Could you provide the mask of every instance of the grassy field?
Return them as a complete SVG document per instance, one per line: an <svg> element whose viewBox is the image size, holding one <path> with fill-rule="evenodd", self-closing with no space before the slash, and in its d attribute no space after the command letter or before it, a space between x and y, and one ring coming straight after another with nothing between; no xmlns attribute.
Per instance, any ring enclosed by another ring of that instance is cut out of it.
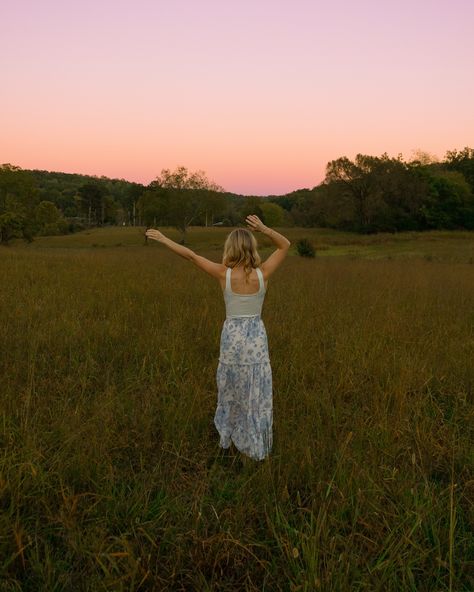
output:
<svg viewBox="0 0 474 592"><path fill-rule="evenodd" d="M319 257L336 256L345 256L369 258L422 258L431 261L474 263L474 233L458 231L408 232L400 233L380 233L373 235L360 235L326 229L291 228L283 230L294 243L304 237L312 241ZM31 245L17 240L15 246L19 248L33 249L40 248L68 248L141 247L145 245L144 232L145 228L112 227L103 229L97 228L71 235L36 238ZM191 248L214 251L214 260L220 260L223 243L231 228L206 228L196 227L188 231L187 241ZM265 235L257 234L263 255L272 251L272 243ZM161 229L173 240L180 240L181 236L177 230L170 228ZM296 252L293 245L292 252Z"/></svg>
<svg viewBox="0 0 474 592"><path fill-rule="evenodd" d="M216 400L215 375L225 309L219 283L154 241L145 246L142 228L102 228L68 236L42 237L29 244L18 241L0 251L1 278L0 507L0 591L150 591L155 590L294 591L474 591L474 233L442 232L360 236L321 229L282 229L292 242L291 253L270 281L262 316L267 329L274 382L274 447L269 460L246 463L239 453L222 454L213 422ZM188 246L216 261L221 259L223 241L230 228L190 229ZM317 249L316 259L297 257L294 245L300 236L312 239ZM264 258L271 250L270 240L257 234ZM180 237L176 230L162 229L172 239Z"/></svg>

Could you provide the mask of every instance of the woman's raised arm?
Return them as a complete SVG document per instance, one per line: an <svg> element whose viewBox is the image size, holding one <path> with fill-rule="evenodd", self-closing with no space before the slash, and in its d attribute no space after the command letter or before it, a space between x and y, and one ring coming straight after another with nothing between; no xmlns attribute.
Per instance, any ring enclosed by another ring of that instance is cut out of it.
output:
<svg viewBox="0 0 474 592"><path fill-rule="evenodd" d="M156 229L150 228L145 231L145 236L163 244L171 250L179 255L184 258L191 260L196 254L190 249L184 246L179 244L172 240L168 238L160 231Z"/></svg>
<svg viewBox="0 0 474 592"><path fill-rule="evenodd" d="M261 265L261 269L265 279L268 279L282 262L286 256L289 248L291 244L289 240L275 230L264 225L257 215L248 215L246 221L251 229L261 232L266 235L269 236L277 248Z"/></svg>

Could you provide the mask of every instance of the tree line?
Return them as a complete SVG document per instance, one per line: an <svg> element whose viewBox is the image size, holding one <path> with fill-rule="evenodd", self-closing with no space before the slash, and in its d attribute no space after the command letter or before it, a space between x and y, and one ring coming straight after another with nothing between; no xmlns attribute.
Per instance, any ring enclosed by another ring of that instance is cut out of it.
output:
<svg viewBox="0 0 474 592"><path fill-rule="evenodd" d="M385 153L380 156L357 154L353 160L344 156L327 163L324 181L312 188L299 189L285 195L247 196L228 192L208 178L203 171L192 172L180 165L173 171L165 169L147 186L122 179L22 169L10 164L0 165L0 243L6 244L17 236L29 241L38 235L63 234L94 226L112 225L173 226L181 230L183 243L189 226L238 225L250 213L256 213L269 226L325 227L364 233L438 229L474 229L474 149L466 147L462 150L448 151L442 162L423 151L418 151L413 159L406 162L401 155L390 157Z"/></svg>
<svg viewBox="0 0 474 592"><path fill-rule="evenodd" d="M402 155L392 158L385 153L380 157L358 154L352 161L345 156L327 163L325 180L312 190L295 191L291 199L291 210L295 224L303 226L323 226L363 233L437 229L474 229L474 150L468 147L460 151L448 151L444 160L440 161L419 150L411 162L404 162Z"/></svg>

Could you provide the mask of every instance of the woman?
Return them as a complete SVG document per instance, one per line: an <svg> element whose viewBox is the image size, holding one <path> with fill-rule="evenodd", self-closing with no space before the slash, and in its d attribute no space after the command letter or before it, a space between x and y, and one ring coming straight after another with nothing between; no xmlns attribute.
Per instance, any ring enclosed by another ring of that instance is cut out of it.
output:
<svg viewBox="0 0 474 592"><path fill-rule="evenodd" d="M204 271L218 280L223 290L226 309L226 315L221 334L219 361L216 376L218 391L218 399L214 422L220 436L220 447L229 448L232 441L239 451L256 460L262 460L269 454L272 447L272 376L266 331L260 316L269 278L285 258L291 243L282 235L264 225L256 215L249 215L246 219L249 228L269 236L277 248L262 264L257 249L257 241L248 228L235 228L226 238L222 263L215 263L174 242L155 229L147 229L146 236L160 242L181 256L191 261Z"/></svg>

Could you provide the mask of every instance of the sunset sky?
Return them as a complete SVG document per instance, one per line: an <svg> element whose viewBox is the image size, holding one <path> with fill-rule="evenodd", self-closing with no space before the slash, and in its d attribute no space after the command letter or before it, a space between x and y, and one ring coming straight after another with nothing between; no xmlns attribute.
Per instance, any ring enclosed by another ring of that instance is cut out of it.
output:
<svg viewBox="0 0 474 592"><path fill-rule="evenodd" d="M411 157L418 148L443 158L447 150L474 147L474 34L474 2L470 0L368 0L331 2L316 0L138 0L126 2L122 0L13 0L0 3L0 57L2 90L0 96L0 162L28 168L109 176L148 184L164 169L185 165L190 171L201 170L226 190L249 195L283 194L302 187L312 188L323 180L327 161L344 155L353 158L357 153Z"/></svg>

